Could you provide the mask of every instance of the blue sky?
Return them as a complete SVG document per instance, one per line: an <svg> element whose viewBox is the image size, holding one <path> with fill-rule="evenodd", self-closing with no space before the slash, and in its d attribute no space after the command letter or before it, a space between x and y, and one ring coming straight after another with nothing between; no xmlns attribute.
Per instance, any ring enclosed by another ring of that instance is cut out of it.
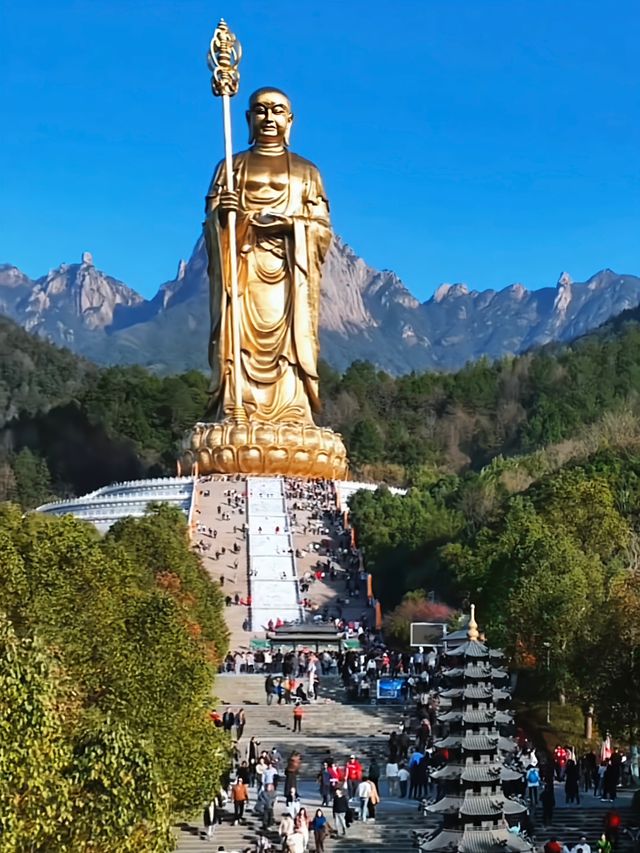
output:
<svg viewBox="0 0 640 853"><path fill-rule="evenodd" d="M500 288L518 280L531 288L553 284L563 269L582 280L603 267L640 275L640 63L638 59L639 3L584 0L410 0L394 3L358 0L301 0L209 2L202 0L57 0L53 2L7 2L0 16L0 260L14 263L34 277L91 249L96 265L148 296L174 274L179 257L188 257L200 230L203 200L213 167L222 154L220 103L211 96L205 54L218 18L224 15L243 43L241 92L234 104L236 148L246 147L244 111L248 93L262 84L276 85L291 93L296 117L291 147L320 166L331 201L334 227L372 266L394 269L417 296L426 300L440 283L463 281L474 289Z"/></svg>

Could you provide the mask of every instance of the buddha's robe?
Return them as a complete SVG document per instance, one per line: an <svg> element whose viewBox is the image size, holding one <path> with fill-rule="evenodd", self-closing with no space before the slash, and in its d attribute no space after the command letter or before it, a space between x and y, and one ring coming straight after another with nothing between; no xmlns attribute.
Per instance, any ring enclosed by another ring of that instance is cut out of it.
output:
<svg viewBox="0 0 640 853"><path fill-rule="evenodd" d="M264 156L251 149L233 156L234 184L240 199L236 233L238 256L239 321L241 360L242 404L251 421L313 423L312 412L319 409L317 369L319 303L322 266L331 241L329 209L319 172L313 164L288 151L274 157L271 165ZM205 230L209 268L211 326L209 348L209 361L212 372L209 416L219 421L233 413L234 398L228 228L220 224L217 201L226 184L224 163L220 163L215 173L207 196ZM276 232L267 234L254 223L254 217L270 211L290 217L292 222Z"/></svg>

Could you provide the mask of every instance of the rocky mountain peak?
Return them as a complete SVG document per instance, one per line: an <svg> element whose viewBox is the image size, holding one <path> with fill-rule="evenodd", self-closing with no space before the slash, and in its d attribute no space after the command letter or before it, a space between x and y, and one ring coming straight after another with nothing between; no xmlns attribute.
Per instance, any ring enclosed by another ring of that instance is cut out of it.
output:
<svg viewBox="0 0 640 853"><path fill-rule="evenodd" d="M431 301L436 303L440 303L449 298L469 295L469 290L467 286L462 283L451 284L447 283L443 283L435 291Z"/></svg>
<svg viewBox="0 0 640 853"><path fill-rule="evenodd" d="M515 283L506 288L506 291L516 299L520 300L524 298L528 295L528 290L523 284L519 283Z"/></svg>
<svg viewBox="0 0 640 853"><path fill-rule="evenodd" d="M413 370L454 370L483 355L492 358L522 352L550 341L568 341L595 328L617 313L640 304L640 278L603 269L584 283L576 283L564 272L554 286L529 291L521 284L478 292L462 284L442 284L428 301L420 304L394 272L372 268L336 235L328 254L323 275L320 306L320 356L341 371L356 359L366 359L395 375ZM143 364L162 373L198 368L207 371L207 346L209 331L207 260L204 242L200 235L188 262L180 261L175 278L161 285L153 299L145 300L127 286L97 269L89 252L83 252L80 264L63 264L34 282L10 264L0 265L0 312L55 342L62 343L98 362Z"/></svg>
<svg viewBox="0 0 640 853"><path fill-rule="evenodd" d="M18 268L9 264L0 264L0 287L13 289L19 287L32 285L31 279Z"/></svg>
<svg viewBox="0 0 640 853"><path fill-rule="evenodd" d="M143 301L142 297L123 283L107 275L94 267L92 253L84 251L81 256L80 264L62 264L35 282L18 307L24 314L24 325L29 330L40 330L51 325L48 321L55 316L55 326L53 330L49 329L49 335L53 340L68 344L74 339L79 327L91 330L109 327L113 321L115 306L120 305L130 307Z"/></svg>

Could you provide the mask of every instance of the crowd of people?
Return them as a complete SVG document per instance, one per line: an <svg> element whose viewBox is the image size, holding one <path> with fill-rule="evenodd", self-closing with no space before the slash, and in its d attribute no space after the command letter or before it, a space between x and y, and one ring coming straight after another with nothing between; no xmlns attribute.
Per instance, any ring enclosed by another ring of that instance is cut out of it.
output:
<svg viewBox="0 0 640 853"><path fill-rule="evenodd" d="M352 651L288 652L284 648L231 652L221 667L226 673L263 675L266 704L290 705L292 735L306 734L305 707L322 697L322 676L340 675L350 701L369 702L375 695L377 681L388 676L399 680L402 711L395 729L390 733L383 753L364 756L326 754L316 774L320 807L312 808L310 795L303 796L298 781L303 757L294 749L284 759L276 747L264 751L254 736L244 746L245 712L241 707L213 715L214 722L235 737L234 767L226 785L205 807L203 819L208 837L215 836L215 825L221 821L246 822L249 808L262 827L251 850L279 849L291 853L303 853L311 847L322 853L329 835L345 835L354 821L374 821L380 799L415 801L422 806L439 799L446 791L432 774L446 758L435 746L439 688L442 682L440 660L434 647L399 653L386 647L371 621L367 585L361 557L337 508L332 483L287 480L284 485L292 531L319 537L322 544L311 542L305 552L295 551L298 560L314 555L300 582L300 600L315 620L330 621L360 642L360 648ZM578 757L571 747L558 745L552 756L539 755L525 739L520 737L517 751L510 759L510 766L520 772L520 778L508 786L507 793L528 800L530 811L509 829L533 838L535 820L540 814L544 827L552 826L558 791L564 789L565 804L581 805L581 793L590 792L613 805L626 769L623 755L611 749L608 755L586 752ZM591 846L583 835L564 844L553 837L544 848L546 853L612 853L621 819L613 807L604 817L604 834ZM319 581L335 584L338 595L331 605L318 605L313 586ZM231 489L225 495L228 507L218 506L218 513L244 511L244 498ZM209 549L216 539L216 530L197 528ZM354 598L363 609L358 619L344 617L346 604L353 611ZM274 619L265 627L272 632L285 625L282 619Z"/></svg>
<svg viewBox="0 0 640 853"><path fill-rule="evenodd" d="M215 827L225 821L239 826L247 822L249 805L253 799L252 814L258 819L260 828L251 851L279 849L288 853L306 853L313 838L313 849L318 853L324 853L324 842L330 836L345 836L354 821L376 821L376 808L380 801L379 783L380 769L374 757L366 771L354 753L339 762L329 754L322 762L316 776L321 805L314 809L303 804L298 781L303 759L301 753L293 749L285 760L276 746L265 751L253 735L242 749L240 743L246 722L243 709L227 709L215 722L230 732L235 728L234 768L222 789L206 804L203 815L204 835L210 839L215 837ZM280 815L275 814L280 806Z"/></svg>

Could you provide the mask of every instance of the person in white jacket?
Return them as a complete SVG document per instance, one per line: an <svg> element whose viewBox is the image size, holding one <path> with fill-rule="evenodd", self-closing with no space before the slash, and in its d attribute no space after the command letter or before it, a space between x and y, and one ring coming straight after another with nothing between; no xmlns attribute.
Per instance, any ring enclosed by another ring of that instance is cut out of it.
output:
<svg viewBox="0 0 640 853"><path fill-rule="evenodd" d="M398 777L399 769L397 761L390 761L387 762L386 769L386 774L385 772L388 788L388 793L391 798L397 796L398 784Z"/></svg>
<svg viewBox="0 0 640 853"><path fill-rule="evenodd" d="M369 782L365 777L359 784L357 790L357 796L360 801L360 819L363 823L367 821L368 817L368 805L371 794L371 787Z"/></svg>

